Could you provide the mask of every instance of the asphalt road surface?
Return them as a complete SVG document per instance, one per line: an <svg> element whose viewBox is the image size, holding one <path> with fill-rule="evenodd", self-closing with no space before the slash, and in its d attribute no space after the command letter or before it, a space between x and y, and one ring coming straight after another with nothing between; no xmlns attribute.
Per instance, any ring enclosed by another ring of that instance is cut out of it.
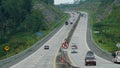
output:
<svg viewBox="0 0 120 68"><path fill-rule="evenodd" d="M55 64L56 66L55 61L55 57L57 54L57 52L62 43L67 36L73 25L74 24L70 25L71 24L67 25L64 25L53 37L49 40L41 47L35 52L28 57L22 60L18 63L17 63L14 65L9 68L55 68ZM77 20L78 14L74 13L76 14L74 14L70 12L68 13L70 13L70 17L69 21L72 21L73 23ZM44 46L47 45L51 46L50 47L50 49L48 50L44 50Z"/></svg>
<svg viewBox="0 0 120 68"><path fill-rule="evenodd" d="M73 35L71 39L70 46L72 43L76 43L78 47L78 53L71 53L71 48L68 49L69 53L68 51L70 59L72 63L72 65L77 66L75 67L86 68L120 68L120 65L116 64L115 64L100 57L96 55L95 54L96 60L96 66L85 66L85 57L88 50L89 52L90 48L89 49L88 45L86 41L87 36L86 38L87 29L88 19L88 14L84 12L83 11L84 16L82 17L81 18L79 22Z"/></svg>

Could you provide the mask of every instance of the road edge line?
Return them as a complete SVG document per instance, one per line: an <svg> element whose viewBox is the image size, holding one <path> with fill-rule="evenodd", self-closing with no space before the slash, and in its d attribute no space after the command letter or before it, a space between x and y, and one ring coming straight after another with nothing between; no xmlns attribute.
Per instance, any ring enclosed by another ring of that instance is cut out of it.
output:
<svg viewBox="0 0 120 68"><path fill-rule="evenodd" d="M57 50L57 52L55 54L53 61L53 68L56 68L56 61L57 55L60 49L60 46Z"/></svg>

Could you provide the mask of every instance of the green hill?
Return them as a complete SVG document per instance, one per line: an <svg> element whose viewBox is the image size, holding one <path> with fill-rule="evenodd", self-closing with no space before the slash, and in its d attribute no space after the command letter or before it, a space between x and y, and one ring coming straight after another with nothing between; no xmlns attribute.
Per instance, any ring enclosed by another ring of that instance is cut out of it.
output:
<svg viewBox="0 0 120 68"><path fill-rule="evenodd" d="M119 28L120 24L120 1L118 0L100 0L96 1L92 0L87 0L87 1L80 5L79 8L80 10L87 11L89 13L90 19L91 24L93 32L93 36L95 40L95 41L99 46L100 47L105 50L109 52L112 52L119 49L116 46L116 44L120 42L120 30L119 32L120 26ZM98 32L100 33L95 33Z"/></svg>
<svg viewBox="0 0 120 68"><path fill-rule="evenodd" d="M9 46L10 48L9 53L8 51L8 56L11 56L16 54L28 48L34 44L36 42L44 37L50 32L54 29L58 27L63 24L63 23L67 17L67 15L62 12L53 5L53 0L0 0L0 59L2 59L6 57L7 53L4 49L5 46Z"/></svg>
<svg viewBox="0 0 120 68"><path fill-rule="evenodd" d="M116 1L111 0L111 2L106 2L103 0L101 6L100 4L100 9L98 11L98 16L97 16L98 18L96 22L95 24L94 22L94 30L100 31L100 32L99 34L95 34L95 38L97 43L98 43L100 47L107 51L112 52L118 49L116 46L116 44L120 42L120 29L119 31L120 27L119 28L120 24L119 21L120 23L120 12L119 14L120 10L120 4L119 6L120 2L119 0L114 0ZM100 44L99 40L103 40L102 41ZM103 11L100 11L101 10Z"/></svg>

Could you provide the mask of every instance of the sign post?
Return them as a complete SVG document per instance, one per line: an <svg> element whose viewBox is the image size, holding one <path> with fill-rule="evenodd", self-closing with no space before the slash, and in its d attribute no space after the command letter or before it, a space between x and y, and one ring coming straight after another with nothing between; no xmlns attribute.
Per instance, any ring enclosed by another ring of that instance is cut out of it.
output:
<svg viewBox="0 0 120 68"><path fill-rule="evenodd" d="M120 43L118 43L117 42L116 47L120 48Z"/></svg>
<svg viewBox="0 0 120 68"><path fill-rule="evenodd" d="M63 56L61 59L62 64L63 63L65 63L65 58Z"/></svg>
<svg viewBox="0 0 120 68"><path fill-rule="evenodd" d="M10 47L8 45L4 47L4 49L7 53L7 58L8 56L8 52L10 49Z"/></svg>
<svg viewBox="0 0 120 68"><path fill-rule="evenodd" d="M67 50L69 46L68 42L63 42L61 48L62 46L62 51L67 51Z"/></svg>

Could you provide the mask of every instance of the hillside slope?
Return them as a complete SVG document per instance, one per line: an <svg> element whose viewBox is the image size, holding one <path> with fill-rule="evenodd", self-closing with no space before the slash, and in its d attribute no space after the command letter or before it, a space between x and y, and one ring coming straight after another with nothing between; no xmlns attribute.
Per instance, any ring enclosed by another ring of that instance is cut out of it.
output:
<svg viewBox="0 0 120 68"><path fill-rule="evenodd" d="M54 29L63 24L63 22L67 17L67 15L62 12L53 5L51 1L50 2L46 2L50 0L43 0L45 1L37 0L5 0L0 0L0 32L0 59L6 58L6 57L14 55L30 47L31 46L36 42L44 37ZM5 46L9 46L10 50L9 48L8 52L4 50Z"/></svg>
<svg viewBox="0 0 120 68"><path fill-rule="evenodd" d="M118 0L111 0L111 2L107 2L106 4L104 0L103 3L99 6L102 8L98 10L98 17L99 21L97 20L95 24L94 22L94 30L96 30L100 32L99 34L95 34L96 41L99 45L100 47L107 51L112 52L116 50L118 50L118 47L117 49L116 44L120 42L120 30L119 32L120 26L119 28L120 24L120 12L119 14L120 10L120 1ZM102 40L102 42L98 42L101 40ZM99 10L103 10L104 11L99 11ZM105 3L105 7L104 4L104 2ZM104 6L104 9L103 7Z"/></svg>
<svg viewBox="0 0 120 68"><path fill-rule="evenodd" d="M119 28L120 24L120 1L118 0L98 0L97 2L93 0L89 0L91 1L87 1L80 5L79 9L85 11L87 11L88 12L90 17L90 21L92 28L93 36L95 41L98 45L100 47L106 51L111 52L116 51L114 50L118 50L120 49L116 47L116 44L120 42L120 30L119 32L120 26Z"/></svg>

